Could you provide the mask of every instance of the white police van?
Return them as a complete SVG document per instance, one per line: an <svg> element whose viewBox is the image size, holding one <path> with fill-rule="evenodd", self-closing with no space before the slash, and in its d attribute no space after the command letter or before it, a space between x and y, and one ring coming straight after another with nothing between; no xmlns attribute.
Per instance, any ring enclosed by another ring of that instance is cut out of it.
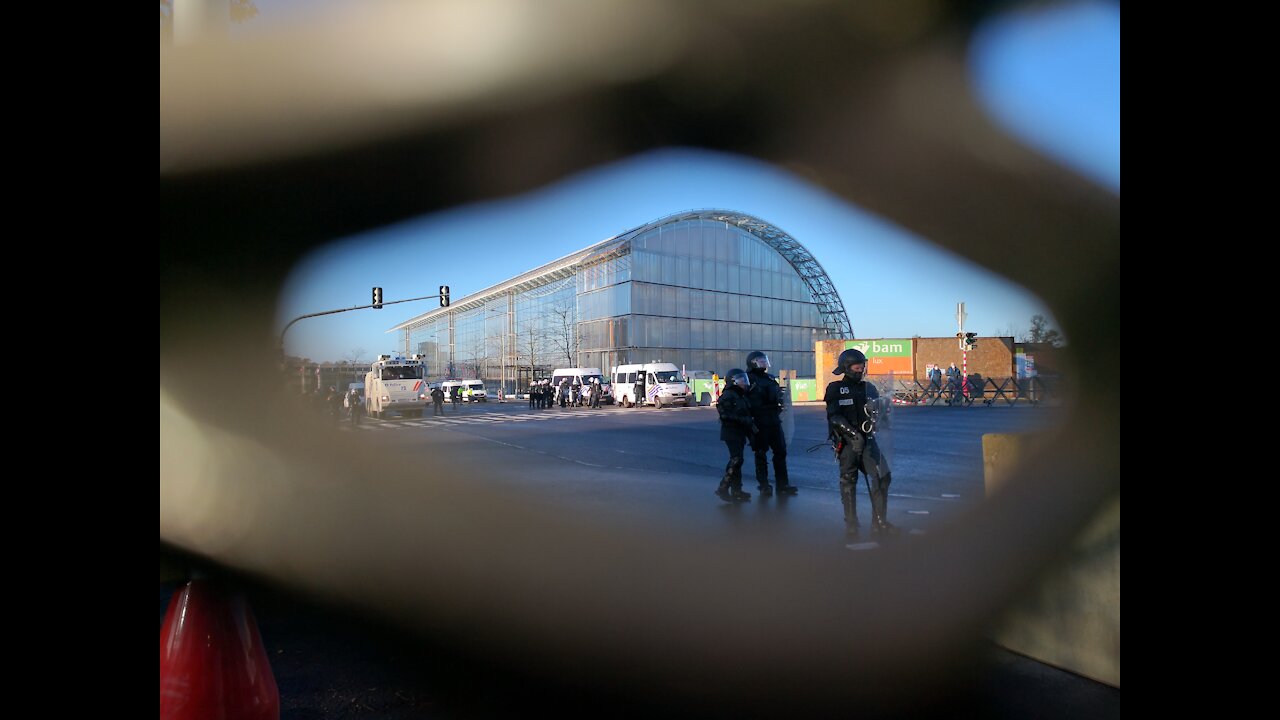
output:
<svg viewBox="0 0 1280 720"><path fill-rule="evenodd" d="M603 375L600 368L560 368L554 370L552 376L552 385L558 389L562 379L566 379L571 387L576 381L583 389L583 403L586 403L586 393L593 380L599 380L602 386L602 402L613 402L612 385L609 377Z"/></svg>
<svg viewBox="0 0 1280 720"><path fill-rule="evenodd" d="M612 384L615 402L626 407L631 407L637 403L654 405L659 408L669 405L688 405L691 398L690 387L685 381L678 366L671 363L621 364L614 368ZM645 396L640 398L634 397L634 386L637 379L642 379L644 383Z"/></svg>
<svg viewBox="0 0 1280 720"><path fill-rule="evenodd" d="M445 402L452 402L452 388L458 388L460 401L467 402L467 397L463 394L463 390L470 390L470 402L487 402L487 392L482 381L477 379L469 380L455 380L443 381L440 386L445 394Z"/></svg>

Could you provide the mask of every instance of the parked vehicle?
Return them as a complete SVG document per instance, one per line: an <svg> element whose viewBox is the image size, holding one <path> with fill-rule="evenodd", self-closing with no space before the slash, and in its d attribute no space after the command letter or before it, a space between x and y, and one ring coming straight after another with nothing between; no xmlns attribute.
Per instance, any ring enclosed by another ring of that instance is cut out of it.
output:
<svg viewBox="0 0 1280 720"><path fill-rule="evenodd" d="M474 379L470 380L455 380L443 381L440 386L444 392L446 402L452 402L452 391L456 386L459 390L459 395L461 402L487 402L487 392L481 380ZM470 390L470 398L465 394L463 390Z"/></svg>
<svg viewBox="0 0 1280 720"><path fill-rule="evenodd" d="M637 403L654 405L659 408L672 404L688 405L691 397L691 391L684 379L678 366L671 363L649 363L645 364L628 364L616 366L613 372L614 401L626 407L631 407ZM635 398L634 386L638 378L644 381L645 397Z"/></svg>
<svg viewBox="0 0 1280 720"><path fill-rule="evenodd" d="M713 372L704 370L686 370L685 379L690 388L691 396L690 404L701 405L711 405L718 395L720 389L713 386Z"/></svg>
<svg viewBox="0 0 1280 720"><path fill-rule="evenodd" d="M600 368L561 368L553 370L552 384L557 387L562 379L568 379L570 386L576 382L584 388L588 388L593 379L599 379L603 388L603 395L602 402L613 403L612 385L610 377L603 375ZM583 390L583 399L587 392Z"/></svg>

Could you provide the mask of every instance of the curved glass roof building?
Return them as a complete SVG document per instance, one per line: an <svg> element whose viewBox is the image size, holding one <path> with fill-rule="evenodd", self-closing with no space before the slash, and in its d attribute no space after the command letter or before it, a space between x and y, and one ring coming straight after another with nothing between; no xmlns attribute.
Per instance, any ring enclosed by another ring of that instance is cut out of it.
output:
<svg viewBox="0 0 1280 720"><path fill-rule="evenodd" d="M597 367L607 374L617 364L668 361L686 369L724 372L743 366L747 352L761 349L769 354L773 370L806 370L813 367L815 340L855 337L841 300L823 268L801 244L784 231L758 218L726 210L701 210L675 214L640 226L402 323L387 331L403 333L406 350L426 356L429 379L478 377L513 390L563 367Z"/></svg>

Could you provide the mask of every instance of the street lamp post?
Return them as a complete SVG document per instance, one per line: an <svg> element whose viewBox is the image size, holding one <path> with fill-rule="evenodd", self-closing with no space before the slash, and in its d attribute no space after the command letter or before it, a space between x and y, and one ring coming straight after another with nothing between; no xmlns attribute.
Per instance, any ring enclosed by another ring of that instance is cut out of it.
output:
<svg viewBox="0 0 1280 720"><path fill-rule="evenodd" d="M432 343L434 351L433 371L439 372L439 354L438 333L433 333L428 337L432 337Z"/></svg>
<svg viewBox="0 0 1280 720"><path fill-rule="evenodd" d="M507 340L510 318L510 312L507 310L491 309L487 307L483 309L487 312L499 314L506 316L506 321L503 328L500 341L500 385L506 393L505 382L506 378Z"/></svg>

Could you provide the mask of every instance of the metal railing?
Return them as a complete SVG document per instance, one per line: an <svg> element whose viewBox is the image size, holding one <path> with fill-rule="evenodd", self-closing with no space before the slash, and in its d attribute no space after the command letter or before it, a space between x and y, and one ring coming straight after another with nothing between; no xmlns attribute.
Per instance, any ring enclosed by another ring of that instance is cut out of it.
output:
<svg viewBox="0 0 1280 720"><path fill-rule="evenodd" d="M931 406L938 405L967 407L977 404L993 407L999 402L1011 407L1020 403L1033 406L1061 399L1062 394L1059 379L1038 377L1027 378L973 378L968 382L963 381L935 384L912 379L896 380L893 387L892 399L895 404L904 405Z"/></svg>

